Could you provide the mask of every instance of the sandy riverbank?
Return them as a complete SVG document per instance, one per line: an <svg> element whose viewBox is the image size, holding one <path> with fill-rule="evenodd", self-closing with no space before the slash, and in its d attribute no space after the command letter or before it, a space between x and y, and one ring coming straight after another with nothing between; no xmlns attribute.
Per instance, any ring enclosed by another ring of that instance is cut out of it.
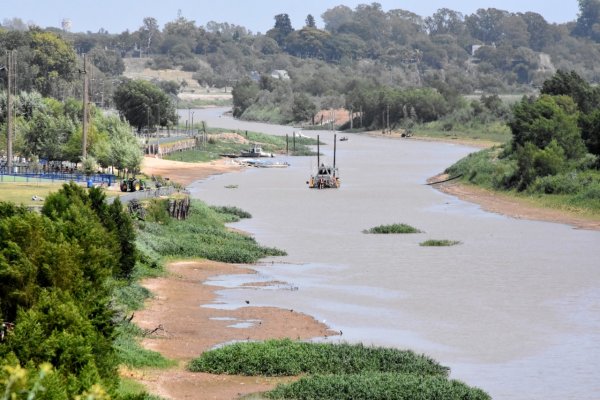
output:
<svg viewBox="0 0 600 400"><path fill-rule="evenodd" d="M457 197L462 200L480 205L485 211L501 214L512 218L533 220L558 223L572 226L579 229L600 230L600 219L585 218L570 212L547 208L537 207L528 203L523 199L519 199L508 195L471 185L462 184L455 181L433 185L433 187L443 192ZM449 178L447 174L441 174L428 180L430 183L444 180Z"/></svg>
<svg viewBox="0 0 600 400"><path fill-rule="evenodd" d="M188 185L195 181L208 178L209 176L232 172L240 171L243 167L231 161L231 159L221 159L209 162L201 163L191 163L167 160L153 157L144 157L141 169L147 176L161 176L184 186Z"/></svg>
<svg viewBox="0 0 600 400"><path fill-rule="evenodd" d="M207 374L191 373L185 370L186 363L214 346L232 341L263 340L274 338L306 339L337 335L312 317L291 310L271 307L256 307L243 303L233 310L228 310L202 306L214 304L217 299L216 291L224 288L203 284L212 276L227 274L253 274L253 270L247 267L202 260L174 262L167 266L168 276L144 280L143 285L153 292L154 298L148 301L144 309L135 313L134 322L143 329L152 330L161 326L157 333L145 339L142 344L146 348L151 349L179 362L179 366L173 369L129 372L129 375L145 384L151 392L169 399L233 399L242 394L271 390L281 380L257 377L218 376ZM244 285L245 290L265 290L262 285Z"/></svg>
<svg viewBox="0 0 600 400"><path fill-rule="evenodd" d="M231 274L251 274L255 271L247 267L202 260L174 262L167 266L168 276L142 282L154 295L144 309L135 313L134 322L143 329L153 330L160 326L157 333L145 339L142 344L146 348L157 351L167 357L178 361L178 367L166 370L123 371L124 376L129 376L143 383L151 393L170 399L234 399L244 394L270 390L282 379L232 376L192 373L185 370L186 363L214 346L232 341L280 338L306 339L337 335L312 317L291 310L271 307L254 307L250 304L241 304L234 311L202 306L216 303L217 296L216 291L224 288L203 284L213 276ZM185 186L193 182L217 174L239 171L242 167L227 160L220 160L208 163L186 163L146 157L141 170L148 175L159 175ZM266 290L262 285L244 285L245 290ZM278 283L277 287L286 288L284 284Z"/></svg>

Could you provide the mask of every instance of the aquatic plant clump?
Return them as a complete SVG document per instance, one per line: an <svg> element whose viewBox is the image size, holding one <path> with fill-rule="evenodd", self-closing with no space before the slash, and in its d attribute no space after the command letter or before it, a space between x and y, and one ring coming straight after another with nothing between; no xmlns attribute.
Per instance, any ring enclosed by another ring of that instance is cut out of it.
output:
<svg viewBox="0 0 600 400"><path fill-rule="evenodd" d="M408 234L421 233L423 232L409 225L405 224L393 224L389 225L382 225L363 231L364 233L371 234Z"/></svg>
<svg viewBox="0 0 600 400"><path fill-rule="evenodd" d="M368 347L363 345L310 343L285 340L271 340L264 342L253 342L237 343L203 353L200 357L192 361L187 368L194 372L205 372L217 374L229 374L253 376L294 376L302 374L355 374L369 371L384 372L407 373L445 377L449 375L449 368L441 365L434 360L424 355L419 355L411 351L377 347Z"/></svg>
<svg viewBox="0 0 600 400"><path fill-rule="evenodd" d="M421 243L420 242L420 246L427 247L445 247L454 246L462 243L460 241L448 240L428 240Z"/></svg>
<svg viewBox="0 0 600 400"><path fill-rule="evenodd" d="M359 398L363 400L387 399L402 400L426 399L463 400L488 400L492 398L480 389L470 387L459 381L451 380L438 376L427 376L412 374L407 374L370 372L362 374L338 375L317 375L305 377L296 382L289 384L282 384L272 391L265 394L270 399L296 399L349 400Z"/></svg>

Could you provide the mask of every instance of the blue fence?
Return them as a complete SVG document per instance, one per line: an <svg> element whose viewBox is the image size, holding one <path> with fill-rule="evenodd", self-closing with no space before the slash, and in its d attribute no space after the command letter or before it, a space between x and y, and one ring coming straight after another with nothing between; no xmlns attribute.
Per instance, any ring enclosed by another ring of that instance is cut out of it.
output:
<svg viewBox="0 0 600 400"><path fill-rule="evenodd" d="M87 182L91 181L95 184L106 184L110 186L119 179L115 175L109 174L96 174L88 175L80 173L62 173L58 172L38 173L32 173L28 172L20 173L7 173L4 171L0 170L0 182L39 182L43 180L53 181L62 181Z"/></svg>

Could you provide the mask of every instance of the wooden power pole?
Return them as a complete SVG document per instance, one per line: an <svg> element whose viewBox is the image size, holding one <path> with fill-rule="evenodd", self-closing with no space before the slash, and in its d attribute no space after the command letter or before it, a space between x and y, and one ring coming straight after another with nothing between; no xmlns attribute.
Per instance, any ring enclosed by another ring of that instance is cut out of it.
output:
<svg viewBox="0 0 600 400"><path fill-rule="evenodd" d="M7 73L7 167L8 173L13 173L13 155L14 117L13 95L14 87L14 82L16 75L16 64L15 55L13 50L9 50L7 53L7 64L5 68Z"/></svg>
<svg viewBox="0 0 600 400"><path fill-rule="evenodd" d="M87 63L86 55L84 53L83 58L83 72L82 70L83 78L83 109L82 132L82 162L87 156L87 145L88 123L89 108L88 99L88 88Z"/></svg>

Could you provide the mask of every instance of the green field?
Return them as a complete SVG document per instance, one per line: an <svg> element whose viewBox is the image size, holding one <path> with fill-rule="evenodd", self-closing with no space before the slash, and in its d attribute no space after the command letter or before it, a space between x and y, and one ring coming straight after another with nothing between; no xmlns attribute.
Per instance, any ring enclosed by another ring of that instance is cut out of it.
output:
<svg viewBox="0 0 600 400"><path fill-rule="evenodd" d="M33 201L31 197L36 196L44 198L50 193L54 192L60 189L65 182L61 182L57 181L53 182L40 180L42 182L21 182L12 180L13 177L10 177L11 181L9 182L6 181L0 182L0 201L12 202L18 204L22 204L28 206L39 206L43 205L43 201Z"/></svg>

